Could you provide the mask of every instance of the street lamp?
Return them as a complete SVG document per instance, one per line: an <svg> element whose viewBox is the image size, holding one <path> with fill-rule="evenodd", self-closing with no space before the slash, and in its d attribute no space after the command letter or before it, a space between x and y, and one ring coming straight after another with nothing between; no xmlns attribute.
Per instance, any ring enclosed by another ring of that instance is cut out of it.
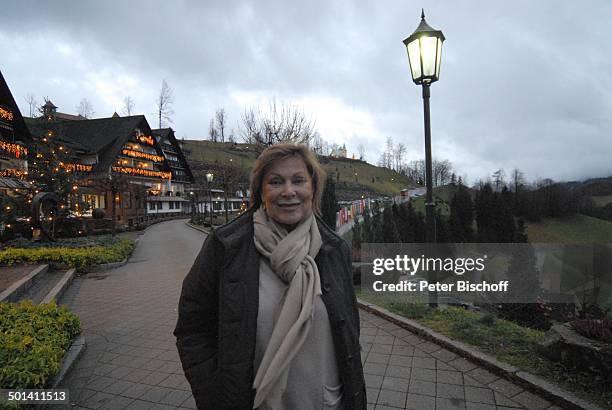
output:
<svg viewBox="0 0 612 410"><path fill-rule="evenodd" d="M206 178L208 187L209 195L209 203L210 209L209 207L210 215L210 227L212 231L213 223L213 211L212 200L210 184L211 184L212 180L213 182L214 174L210 172L206 174Z"/></svg>
<svg viewBox="0 0 612 410"><path fill-rule="evenodd" d="M431 139L430 112L429 102L430 96L430 85L439 79L442 45L445 38L440 30L436 30L429 26L425 20L424 12L422 9L421 21L416 30L407 38L403 42L406 47L412 76L414 83L422 86L422 95L424 107L425 149L426 177L426 242L430 244L436 242L435 211L435 205L433 201L432 166ZM430 293L430 305L437 306L437 295ZM430 272L430 284L435 278L435 272Z"/></svg>

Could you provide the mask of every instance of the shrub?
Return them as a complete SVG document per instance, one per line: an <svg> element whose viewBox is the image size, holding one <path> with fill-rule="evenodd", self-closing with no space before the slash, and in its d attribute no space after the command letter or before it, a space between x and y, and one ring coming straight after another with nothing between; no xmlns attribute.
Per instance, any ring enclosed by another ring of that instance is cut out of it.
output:
<svg viewBox="0 0 612 410"><path fill-rule="evenodd" d="M570 325L580 334L588 338L598 340L609 343L612 343L612 319L604 319L600 320L592 319L580 319L570 322Z"/></svg>
<svg viewBox="0 0 612 410"><path fill-rule="evenodd" d="M18 304L0 302L0 386L5 389L30 388L46 388L48 382L59 370L63 356L71 341L81 331L78 317L71 313L64 307L59 307L54 303L35 306L31 301L24 301Z"/></svg>
<svg viewBox="0 0 612 410"><path fill-rule="evenodd" d="M74 267L80 270L91 266L105 263L118 262L125 259L130 255L134 248L134 240L124 238L109 246L93 246L77 248L59 247L43 247L30 249L24 248L10 248L0 251L0 265L7 265L9 266L20 263L53 263L65 265L69 267Z"/></svg>

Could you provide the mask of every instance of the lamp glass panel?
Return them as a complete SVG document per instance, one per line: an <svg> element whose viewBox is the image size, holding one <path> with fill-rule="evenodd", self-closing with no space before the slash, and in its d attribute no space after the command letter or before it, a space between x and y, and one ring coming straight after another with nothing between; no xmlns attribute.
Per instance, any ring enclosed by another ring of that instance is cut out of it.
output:
<svg viewBox="0 0 612 410"><path fill-rule="evenodd" d="M423 76L435 76L436 61L437 39L436 37L428 37L424 36L420 38L421 46L422 59L423 69Z"/></svg>
<svg viewBox="0 0 612 410"><path fill-rule="evenodd" d="M436 77L439 78L440 72L441 59L442 47L442 42L439 38L437 41L437 49L436 60L437 58L436 67Z"/></svg>
<svg viewBox="0 0 612 410"><path fill-rule="evenodd" d="M410 66L411 68L413 80L416 80L422 76L420 57L420 50L419 41L420 40L416 39L408 44L407 48Z"/></svg>

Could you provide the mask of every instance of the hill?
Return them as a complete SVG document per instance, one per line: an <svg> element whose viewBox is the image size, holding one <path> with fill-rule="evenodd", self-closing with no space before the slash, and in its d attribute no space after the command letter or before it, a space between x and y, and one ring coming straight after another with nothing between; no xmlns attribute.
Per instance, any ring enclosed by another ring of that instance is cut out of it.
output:
<svg viewBox="0 0 612 410"><path fill-rule="evenodd" d="M372 197L385 196L394 196L399 195L401 189L415 187L415 183L407 177L386 168L377 167L361 160L354 160L346 158L333 158L322 156L319 160L326 172L333 177L336 182L336 195L339 200L349 200L358 199L364 196ZM202 163L231 165L242 168L248 173L253 166L258 155L251 145L239 143L228 143L194 140L182 140L182 144L188 161Z"/></svg>

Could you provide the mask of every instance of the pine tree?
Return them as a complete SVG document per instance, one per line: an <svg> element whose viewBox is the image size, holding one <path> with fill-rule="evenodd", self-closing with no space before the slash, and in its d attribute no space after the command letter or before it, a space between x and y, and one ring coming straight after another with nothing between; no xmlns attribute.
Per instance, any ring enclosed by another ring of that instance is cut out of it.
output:
<svg viewBox="0 0 612 410"><path fill-rule="evenodd" d="M391 208L388 207L384 209L382 216L382 243L400 243L400 237L396 226Z"/></svg>
<svg viewBox="0 0 612 410"><path fill-rule="evenodd" d="M470 193L465 186L461 185L460 184L452 199L450 205L450 219L449 221L451 233L454 241L458 243L471 242L473 234L473 225L474 215L473 204Z"/></svg>
<svg viewBox="0 0 612 410"><path fill-rule="evenodd" d="M322 213L322 219L331 229L335 230L336 224L336 214L339 209L335 193L335 184L333 178L330 174L326 179L325 185L322 197L321 209Z"/></svg>

